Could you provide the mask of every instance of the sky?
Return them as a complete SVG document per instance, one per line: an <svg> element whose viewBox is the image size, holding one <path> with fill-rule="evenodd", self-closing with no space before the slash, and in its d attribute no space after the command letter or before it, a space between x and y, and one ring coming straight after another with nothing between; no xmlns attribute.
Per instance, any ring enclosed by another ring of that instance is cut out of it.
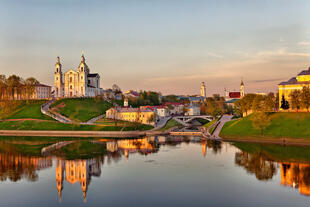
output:
<svg viewBox="0 0 310 207"><path fill-rule="evenodd" d="M123 91L130 89L160 91L164 94L175 94L192 95L200 93L200 84L204 81L207 87L207 96L215 93L224 94L224 88L230 91L239 90L240 80L244 79L246 92L263 92L276 91L278 82L285 81L310 66L310 0L157 0L26 0L0 0L0 74L10 75L15 74L25 78L35 76L41 83L53 85L53 76L56 57L60 56L64 71L77 68L83 51L91 72L98 72L101 77L101 87L109 88L114 84L119 85Z"/></svg>

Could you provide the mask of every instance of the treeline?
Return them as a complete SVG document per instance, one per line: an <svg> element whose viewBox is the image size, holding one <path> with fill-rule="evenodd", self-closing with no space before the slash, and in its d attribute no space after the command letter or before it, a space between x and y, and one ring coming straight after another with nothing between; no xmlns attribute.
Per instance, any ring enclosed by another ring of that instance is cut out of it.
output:
<svg viewBox="0 0 310 207"><path fill-rule="evenodd" d="M309 113L310 101L310 88L305 86L302 90L293 90L290 96L291 101L290 99L291 107L288 101L286 100L284 96L282 96L281 103L281 108L284 109L288 109L290 108L297 111L301 109L306 109Z"/></svg>
<svg viewBox="0 0 310 207"><path fill-rule="evenodd" d="M138 98L133 98L133 97L128 100L129 101L129 105L133 107L136 107L148 105L154 106L159 105L161 104L160 95L159 93L151 91L140 91L139 96Z"/></svg>
<svg viewBox="0 0 310 207"><path fill-rule="evenodd" d="M200 108L201 114L206 114L216 117L226 113L231 113L233 112L233 108L225 103L225 99L224 97L220 97L220 95L216 94L214 94L213 97L207 97L204 103L201 103Z"/></svg>
<svg viewBox="0 0 310 207"><path fill-rule="evenodd" d="M234 110L234 114L240 117L249 115L250 113L254 113L254 114L251 118L252 124L254 128L259 129L261 134L263 134L264 129L270 124L270 120L269 113L272 112L277 111L278 109L279 104L278 100L279 100L278 94L276 95L273 93L269 93L268 95L248 94L245 95L242 99L238 100L235 104Z"/></svg>
<svg viewBox="0 0 310 207"><path fill-rule="evenodd" d="M235 102L234 110L234 114L237 116L242 117L244 113L245 117L246 116L250 113L255 112L267 112L279 110L278 109L279 104L278 99L279 101L278 96L273 93L269 93L268 95L251 94L247 94L241 99Z"/></svg>
<svg viewBox="0 0 310 207"><path fill-rule="evenodd" d="M15 75L11 75L7 79L5 75L0 75L0 100L21 100L30 99L31 95L33 94L35 89L35 85L39 83L36 79L32 77L25 79Z"/></svg>

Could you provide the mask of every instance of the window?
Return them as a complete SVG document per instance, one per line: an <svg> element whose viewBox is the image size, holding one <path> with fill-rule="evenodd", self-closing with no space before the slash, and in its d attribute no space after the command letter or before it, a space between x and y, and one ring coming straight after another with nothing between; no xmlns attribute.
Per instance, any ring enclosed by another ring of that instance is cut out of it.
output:
<svg viewBox="0 0 310 207"><path fill-rule="evenodd" d="M83 67L81 67L81 71L83 72Z"/></svg>
<svg viewBox="0 0 310 207"><path fill-rule="evenodd" d="M70 89L72 89L72 85L70 85Z"/></svg>
<svg viewBox="0 0 310 207"><path fill-rule="evenodd" d="M56 77L57 82L58 81L58 77Z"/></svg>
<svg viewBox="0 0 310 207"><path fill-rule="evenodd" d="M81 76L81 80L83 80L83 76Z"/></svg>
<svg viewBox="0 0 310 207"><path fill-rule="evenodd" d="M90 84L90 80L88 80L88 84Z"/></svg>
<svg viewBox="0 0 310 207"><path fill-rule="evenodd" d="M70 77L70 82L72 82L72 77Z"/></svg>

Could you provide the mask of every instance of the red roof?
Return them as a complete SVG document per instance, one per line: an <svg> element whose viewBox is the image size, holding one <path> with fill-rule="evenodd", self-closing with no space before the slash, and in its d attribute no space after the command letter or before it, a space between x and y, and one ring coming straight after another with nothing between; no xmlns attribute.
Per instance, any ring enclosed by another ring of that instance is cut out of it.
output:
<svg viewBox="0 0 310 207"><path fill-rule="evenodd" d="M229 97L232 98L241 98L241 96L240 92L229 92Z"/></svg>

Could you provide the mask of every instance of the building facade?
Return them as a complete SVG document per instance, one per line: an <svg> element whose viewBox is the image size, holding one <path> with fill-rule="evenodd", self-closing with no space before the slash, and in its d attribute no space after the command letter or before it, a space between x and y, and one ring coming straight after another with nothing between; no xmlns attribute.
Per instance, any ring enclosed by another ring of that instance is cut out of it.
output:
<svg viewBox="0 0 310 207"><path fill-rule="evenodd" d="M201 83L201 87L200 91L201 97L206 97L206 87L204 82Z"/></svg>
<svg viewBox="0 0 310 207"><path fill-rule="evenodd" d="M283 97L287 102L288 100L289 106L293 105L291 103L291 93L296 90L302 90L304 86L305 87L310 87L310 68L309 66L308 70L304 70L297 75L297 77L293 77L287 81L283 82L280 83L278 87L279 87L279 109L282 110L281 106L282 101Z"/></svg>
<svg viewBox="0 0 310 207"><path fill-rule="evenodd" d="M42 84L37 84L35 85L34 86L34 91L32 95L31 94L31 99L47 99L51 98L51 86L46 85Z"/></svg>
<svg viewBox="0 0 310 207"><path fill-rule="evenodd" d="M113 107L106 111L106 118L113 119L121 120L125 121L134 122L138 122L144 124L154 125L155 119L155 112L149 109L131 108L120 108L122 107L114 108Z"/></svg>
<svg viewBox="0 0 310 207"><path fill-rule="evenodd" d="M69 97L94 97L98 95L101 95L103 90L100 87L100 75L97 73L90 73L90 70L87 64L86 64L84 55L82 55L80 63L76 71L72 69L69 70L63 74L62 71L62 66L59 57L57 57L57 61L55 65L54 81L55 95L56 98Z"/></svg>

